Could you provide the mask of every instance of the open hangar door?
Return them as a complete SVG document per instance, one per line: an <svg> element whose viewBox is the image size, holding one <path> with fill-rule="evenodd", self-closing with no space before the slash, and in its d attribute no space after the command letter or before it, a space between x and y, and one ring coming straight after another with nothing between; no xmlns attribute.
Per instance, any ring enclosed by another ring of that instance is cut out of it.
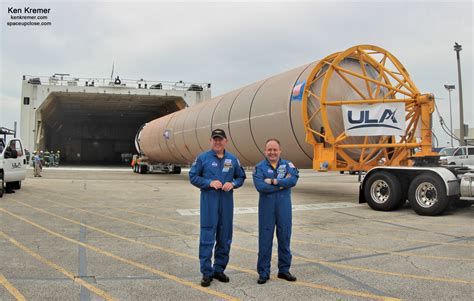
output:
<svg viewBox="0 0 474 301"><path fill-rule="evenodd" d="M154 119L184 108L186 104L182 97L168 96L120 95L80 93L52 93L41 106L38 111L41 129L41 134L37 141L38 149L51 151L55 152L59 150L61 154L61 164L92 165L117 165L126 164L128 158L135 152L134 139L137 131L141 125Z"/></svg>

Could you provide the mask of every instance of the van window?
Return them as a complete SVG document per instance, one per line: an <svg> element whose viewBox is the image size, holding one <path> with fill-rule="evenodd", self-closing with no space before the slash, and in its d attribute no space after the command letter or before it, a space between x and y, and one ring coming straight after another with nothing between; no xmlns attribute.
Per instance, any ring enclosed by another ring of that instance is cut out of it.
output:
<svg viewBox="0 0 474 301"><path fill-rule="evenodd" d="M19 157L23 156L23 149L20 141L18 140L13 141L15 142L15 149L17 152L17 156Z"/></svg>
<svg viewBox="0 0 474 301"><path fill-rule="evenodd" d="M465 148L458 148L454 154L454 156L458 156L465 155Z"/></svg>
<svg viewBox="0 0 474 301"><path fill-rule="evenodd" d="M439 152L440 157L441 156L452 156L456 149L457 148L445 148L443 149Z"/></svg>
<svg viewBox="0 0 474 301"><path fill-rule="evenodd" d="M474 147L469 147L468 150L468 155L474 155Z"/></svg>

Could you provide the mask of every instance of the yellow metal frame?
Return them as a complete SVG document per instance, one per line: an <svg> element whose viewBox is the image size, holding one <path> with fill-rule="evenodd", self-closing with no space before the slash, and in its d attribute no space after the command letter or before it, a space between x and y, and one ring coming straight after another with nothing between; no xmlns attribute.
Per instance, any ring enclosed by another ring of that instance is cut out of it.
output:
<svg viewBox="0 0 474 301"><path fill-rule="evenodd" d="M371 45L360 45L349 48L345 51L332 54L318 62L307 79L302 98L302 115L306 132L306 142L314 146L313 168L317 170L368 170L375 166L386 165L411 165L410 157L421 157L438 155L432 151L431 130L431 114L434 110L434 96L430 94L421 94L410 78L404 66L390 53L384 49ZM389 102L404 102L406 111L406 134L397 141L395 136L379 136L378 143L368 144L368 137L365 137L364 142L359 144L347 144L347 136L343 133L335 137L331 128L327 113L328 106L340 106L344 104L371 104ZM326 97L332 74L336 74L341 78L356 92L361 99L332 101L328 101ZM340 63L347 58L356 59L361 63L361 74L341 67ZM366 82L366 90L362 91L351 82L347 75L362 79ZM311 128L311 120L317 116L321 117L323 130ZM346 153L346 149L361 149L358 160L353 159ZM377 78L369 77L366 71L366 63L374 68L378 74ZM312 85L322 80L320 95L315 95L311 89ZM309 117L308 106L311 101L317 104L315 112ZM421 127L421 138L417 139L416 134L417 127ZM375 91L371 91L369 83L377 84ZM381 95L382 87L386 88L388 93ZM413 154L416 147L419 151Z"/></svg>

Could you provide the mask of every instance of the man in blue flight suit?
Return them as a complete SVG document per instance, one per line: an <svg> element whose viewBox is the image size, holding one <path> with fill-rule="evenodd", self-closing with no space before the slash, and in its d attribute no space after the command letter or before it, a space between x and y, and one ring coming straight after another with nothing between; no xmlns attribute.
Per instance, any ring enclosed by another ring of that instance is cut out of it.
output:
<svg viewBox="0 0 474 301"><path fill-rule="evenodd" d="M264 284L269 279L272 254L273 235L276 224L276 234L278 242L278 278L284 279L288 281L296 281L296 277L289 272L292 257L290 249L290 244L292 221L291 188L296 185L299 176L297 168L290 162L280 158L281 154L280 142L273 138L268 140L265 145L265 153L266 159L260 162L256 165L253 177L254 184L259 194L259 247L257 269L259 275L258 284Z"/></svg>
<svg viewBox="0 0 474 301"><path fill-rule="evenodd" d="M246 175L237 158L229 152L225 151L225 147L227 140L225 132L219 128L212 131L210 142L211 146L211 150L200 154L193 163L189 173L190 181L193 185L201 189L200 206L200 222L201 226L199 252L200 270L203 275L201 282L202 287L209 286L213 278L223 282L229 282L229 277L223 273L229 261L229 255L231 246L233 229L233 190L243 185ZM214 252L214 266L211 261L213 250Z"/></svg>

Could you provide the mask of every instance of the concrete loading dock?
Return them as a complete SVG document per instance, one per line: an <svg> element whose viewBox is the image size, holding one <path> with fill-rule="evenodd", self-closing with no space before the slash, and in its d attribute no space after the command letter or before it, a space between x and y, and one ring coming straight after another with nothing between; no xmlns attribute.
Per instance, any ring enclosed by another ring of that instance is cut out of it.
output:
<svg viewBox="0 0 474 301"><path fill-rule="evenodd" d="M138 175L129 170L112 170L46 169L42 179L28 177L22 189L0 200L0 257L3 275L8 283L27 299L86 300L98 300L109 296L122 300L220 300L233 297L245 300L391 300L471 300L474 281L473 256L473 207L456 209L438 217L419 217L407 206L396 212L375 212L364 206L357 205L358 177L333 173L318 174L308 170L302 170L300 182L293 192L295 207L292 246L294 257L293 271L299 280L293 283L273 279L263 286L256 284L257 228L257 215L252 208L257 206L257 195L250 181L235 193L234 239L228 273L231 280L228 284L214 282L209 289L201 289L197 250L200 218L189 209L199 208L199 192L189 184L186 171L181 175ZM0 300L14 300L10 292L0 284ZM63 273L69 271L74 281Z"/></svg>

